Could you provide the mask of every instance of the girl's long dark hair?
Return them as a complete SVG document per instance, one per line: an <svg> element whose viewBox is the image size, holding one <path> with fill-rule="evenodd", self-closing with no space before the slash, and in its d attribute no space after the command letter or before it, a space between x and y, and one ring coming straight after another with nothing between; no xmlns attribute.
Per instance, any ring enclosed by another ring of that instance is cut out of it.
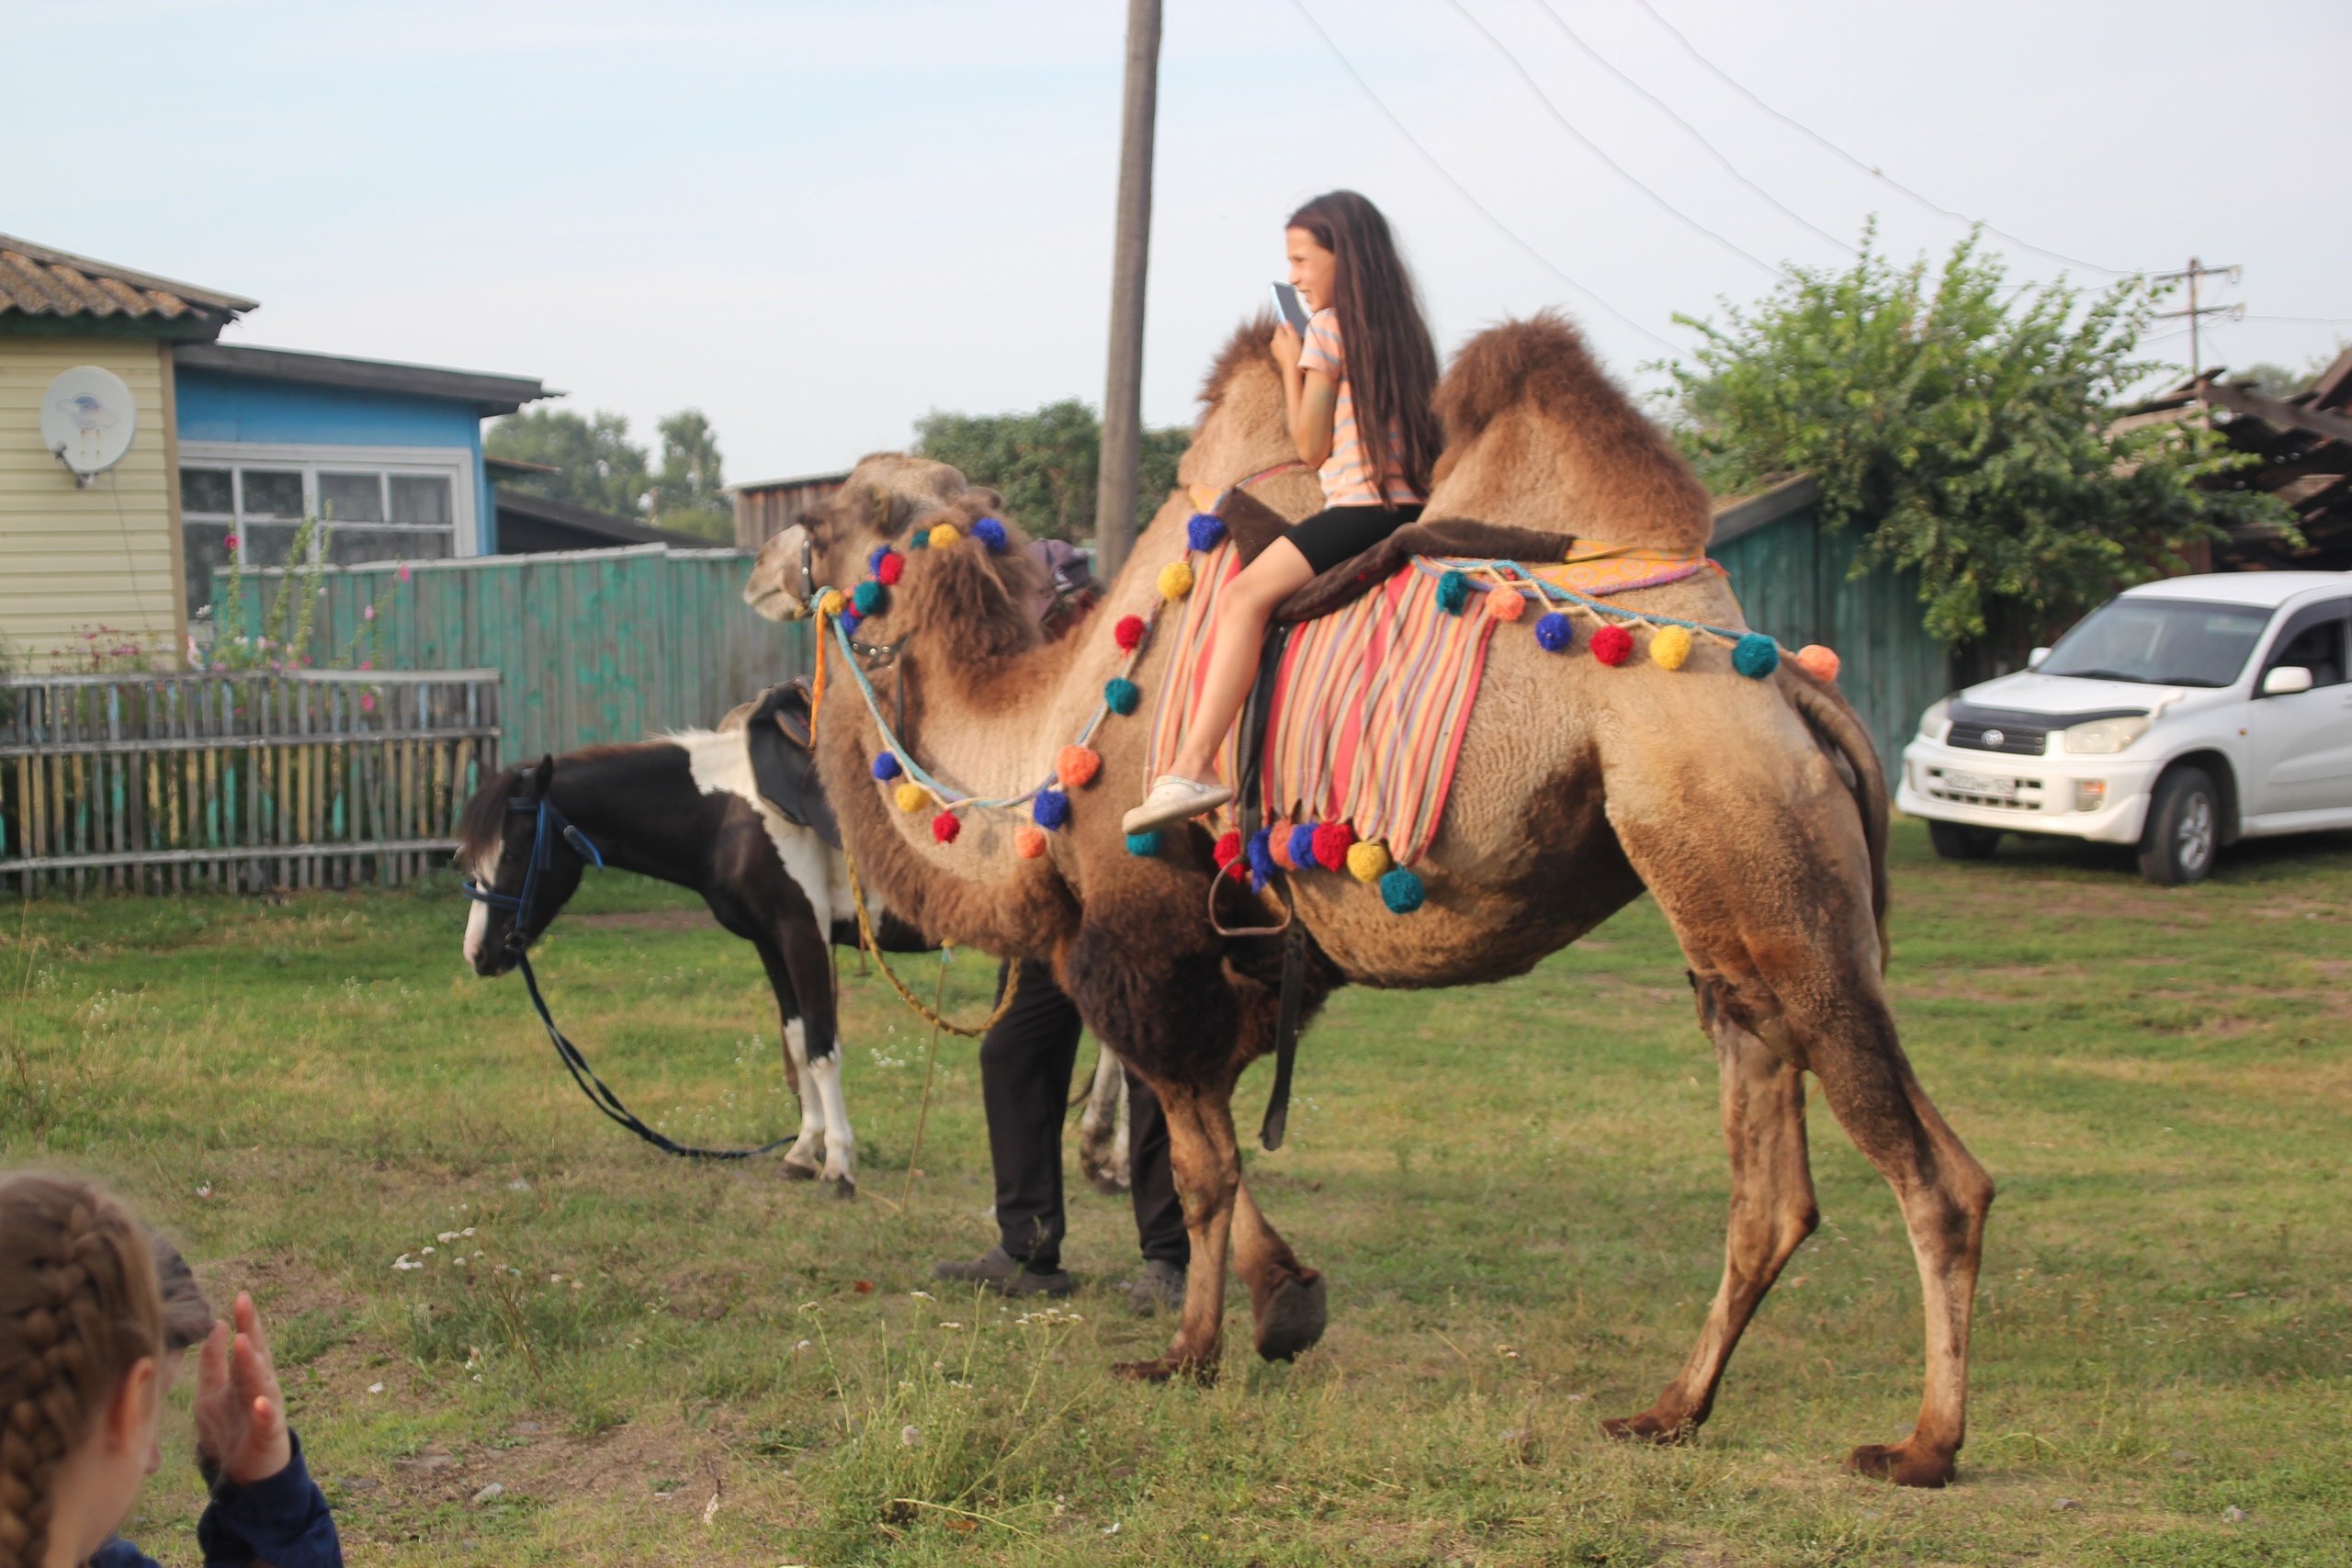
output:
<svg viewBox="0 0 2352 1568"><path fill-rule="evenodd" d="M1290 216L1284 227L1302 229L1336 257L1334 292L1356 427L1368 473L1385 501L1385 475L1392 460L1417 491L1426 496L1443 437L1430 403L1438 377L1437 355L1410 276L1396 250L1388 224L1377 208L1357 192L1342 189L1317 197ZM1402 449L1389 452L1392 433Z"/></svg>

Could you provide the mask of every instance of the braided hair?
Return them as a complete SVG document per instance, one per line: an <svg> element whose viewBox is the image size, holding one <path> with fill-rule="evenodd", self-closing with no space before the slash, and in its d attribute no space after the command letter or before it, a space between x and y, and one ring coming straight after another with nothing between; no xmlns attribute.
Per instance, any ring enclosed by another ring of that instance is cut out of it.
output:
<svg viewBox="0 0 2352 1568"><path fill-rule="evenodd" d="M138 1221L116 1200L85 1181L42 1174L0 1175L0 1568L40 1568L46 1554L56 1472L69 1452L88 1435L117 1386L141 1358L159 1356L164 1344L164 1312L148 1237Z"/></svg>

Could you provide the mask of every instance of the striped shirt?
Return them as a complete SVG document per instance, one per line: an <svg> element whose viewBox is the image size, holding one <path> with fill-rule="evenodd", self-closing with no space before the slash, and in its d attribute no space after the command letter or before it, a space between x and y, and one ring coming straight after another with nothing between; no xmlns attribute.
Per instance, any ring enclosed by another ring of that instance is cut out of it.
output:
<svg viewBox="0 0 2352 1568"><path fill-rule="evenodd" d="M1320 371L1336 384L1337 395L1330 450L1319 471L1327 506L1408 505L1425 501L1403 474L1399 456L1402 446L1402 434L1392 422L1385 445L1385 495L1374 483L1364 460L1345 362L1339 321L1335 310L1327 308L1311 316L1299 361L1301 370Z"/></svg>

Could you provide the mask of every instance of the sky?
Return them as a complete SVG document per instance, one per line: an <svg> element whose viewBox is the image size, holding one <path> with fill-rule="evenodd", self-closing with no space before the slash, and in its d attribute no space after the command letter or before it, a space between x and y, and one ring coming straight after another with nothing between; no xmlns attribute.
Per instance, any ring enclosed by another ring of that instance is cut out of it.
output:
<svg viewBox="0 0 2352 1568"><path fill-rule="evenodd" d="M9 2L0 39L9 85L0 128L0 231L262 300L222 341L530 375L569 394L557 407L621 412L642 440L666 412L691 404L711 416L733 481L833 470L908 441L927 411L993 412L1102 394L1125 9L1114 0L714 0L303 4ZM2021 281L2234 263L2242 283L2207 286L2248 319L2208 325L2204 364L2301 363L2352 338L2352 206L2325 170L2352 44L2352 8L2328 0L1166 0L1145 364L1146 420L1187 423L1210 356L1283 272L1281 220L1318 191L1351 186L1383 206L1417 271L1442 353L1488 323L1556 305L1577 318L1613 372L1640 388L1694 337L1673 320L1758 299L1788 265L1837 265L1874 213L1886 251L1939 257L1967 231L1812 138L1816 134L1934 202L2054 255L1990 236ZM2150 347L2185 365L2189 344L2176 321ZM1694 59L1668 27L1778 117Z"/></svg>

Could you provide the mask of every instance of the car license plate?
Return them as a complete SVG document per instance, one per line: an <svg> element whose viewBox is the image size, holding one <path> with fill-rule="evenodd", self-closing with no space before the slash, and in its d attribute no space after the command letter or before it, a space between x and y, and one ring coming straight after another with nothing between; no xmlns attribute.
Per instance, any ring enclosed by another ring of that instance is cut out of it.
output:
<svg viewBox="0 0 2352 1568"><path fill-rule="evenodd" d="M1945 787L1951 793L2014 801L2018 794L2016 780L2009 778L1997 778L1963 772L1947 770L1942 777Z"/></svg>

